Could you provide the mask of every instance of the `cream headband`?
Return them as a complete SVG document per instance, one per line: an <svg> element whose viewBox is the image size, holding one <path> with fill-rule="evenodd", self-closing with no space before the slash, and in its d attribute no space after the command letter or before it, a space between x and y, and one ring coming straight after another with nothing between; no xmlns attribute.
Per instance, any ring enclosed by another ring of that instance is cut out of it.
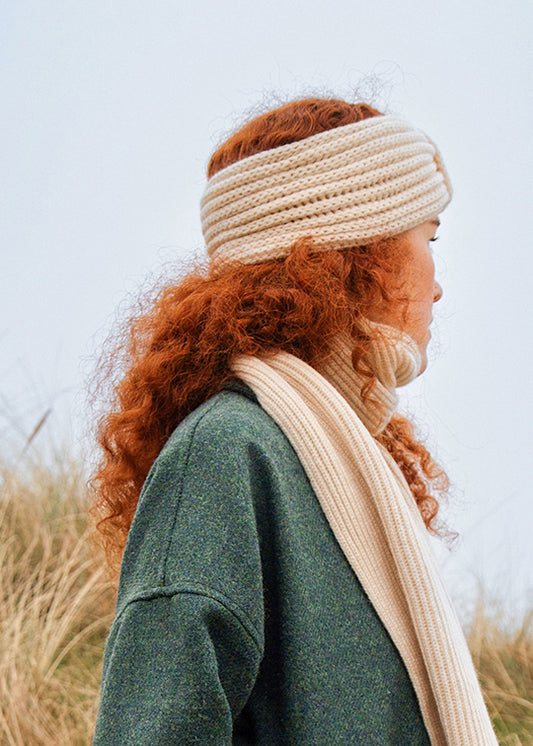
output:
<svg viewBox="0 0 533 746"><path fill-rule="evenodd" d="M396 235L436 216L451 200L451 185L437 149L425 134L402 120L389 116L378 116L323 132L305 139L247 157L221 170L209 179L201 204L202 229L210 259L218 264L236 261L251 264L288 255L294 242L302 237L312 237L317 250L342 249L361 244L373 238Z"/></svg>

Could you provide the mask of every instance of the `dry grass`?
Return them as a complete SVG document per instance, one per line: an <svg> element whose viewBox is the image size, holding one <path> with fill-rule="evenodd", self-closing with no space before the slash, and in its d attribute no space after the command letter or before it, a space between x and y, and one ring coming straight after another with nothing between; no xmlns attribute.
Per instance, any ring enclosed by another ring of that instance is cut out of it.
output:
<svg viewBox="0 0 533 746"><path fill-rule="evenodd" d="M470 647L490 713L500 744L507 746L533 746L533 610L527 614L519 625L507 618L500 605L492 605L479 599L468 639ZM489 614L486 609L492 606L493 610Z"/></svg>
<svg viewBox="0 0 533 746"><path fill-rule="evenodd" d="M103 646L112 615L113 593L105 578L103 567L91 556L86 535L84 481L77 465L66 462L47 468L26 458L15 468L0 468L0 744L11 746L83 746L90 744L96 712ZM519 626L509 629L497 614L487 612L487 604L479 602L469 637L470 645L500 742L506 746L533 746L533 632L532 613Z"/></svg>
<svg viewBox="0 0 533 746"><path fill-rule="evenodd" d="M52 469L25 461L24 470L1 469L0 523L0 743L12 746L75 746L90 743L95 718L103 642L111 619L112 593L102 569L90 554L85 530L83 478L75 465L65 464Z"/></svg>

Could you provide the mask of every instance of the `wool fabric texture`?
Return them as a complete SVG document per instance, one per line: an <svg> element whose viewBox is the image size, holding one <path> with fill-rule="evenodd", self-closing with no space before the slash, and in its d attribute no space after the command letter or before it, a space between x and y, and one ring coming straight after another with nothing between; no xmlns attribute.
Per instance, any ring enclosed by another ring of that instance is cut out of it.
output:
<svg viewBox="0 0 533 746"><path fill-rule="evenodd" d="M417 346L412 338L398 329L366 319L360 319L359 323L365 332L371 334L372 343L361 361L376 375L371 391L364 398L361 391L369 379L354 369L351 362L353 345L351 338L347 333L339 334L333 342L330 354L316 369L325 378L330 381L373 436L377 435L385 429L398 405L397 388L407 384L419 375L422 365L422 359Z"/></svg>
<svg viewBox="0 0 533 746"><path fill-rule="evenodd" d="M363 244L371 239L396 235L437 216L451 198L451 185L437 148L423 132L396 117L380 115L313 135L307 138L249 156L221 170L209 179L201 204L202 228L211 262L222 265L236 261L251 264L288 255L295 240L310 237L316 250L341 249Z"/></svg>
<svg viewBox="0 0 533 746"><path fill-rule="evenodd" d="M233 363L234 372L253 389L261 405L285 433L299 457L338 542L400 653L413 683L427 730L433 746L493 746L497 744L463 632L440 578L429 542L428 534L407 484L395 462L372 436L357 414L335 387L339 377L334 364L329 370L331 383L304 362L288 353L280 352L275 357L263 358L240 356ZM391 382L408 379L404 371L412 365L412 347L398 340L394 355L381 356L382 364L389 369L377 377ZM344 370L342 388L350 373Z"/></svg>

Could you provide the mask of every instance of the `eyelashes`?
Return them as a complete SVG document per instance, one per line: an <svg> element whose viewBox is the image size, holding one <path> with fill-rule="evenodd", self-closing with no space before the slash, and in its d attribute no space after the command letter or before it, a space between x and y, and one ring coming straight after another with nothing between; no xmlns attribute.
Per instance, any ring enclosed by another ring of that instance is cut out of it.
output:
<svg viewBox="0 0 533 746"><path fill-rule="evenodd" d="M439 237L440 236L436 236L434 237L428 240L430 240L430 242L434 242L438 241Z"/></svg>

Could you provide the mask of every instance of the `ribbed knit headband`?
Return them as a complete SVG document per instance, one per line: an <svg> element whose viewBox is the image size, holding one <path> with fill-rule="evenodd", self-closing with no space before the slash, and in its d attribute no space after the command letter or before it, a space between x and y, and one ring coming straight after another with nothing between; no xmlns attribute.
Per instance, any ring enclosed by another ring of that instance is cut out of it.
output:
<svg viewBox="0 0 533 746"><path fill-rule="evenodd" d="M402 120L389 116L377 116L313 135L303 140L258 153L231 164L210 178L202 199L202 228L209 256L216 264L237 261L250 264L288 255L296 239L311 237L317 250L342 249L362 244L373 238L397 235L436 216L451 200L451 185L437 149L425 134Z"/></svg>

